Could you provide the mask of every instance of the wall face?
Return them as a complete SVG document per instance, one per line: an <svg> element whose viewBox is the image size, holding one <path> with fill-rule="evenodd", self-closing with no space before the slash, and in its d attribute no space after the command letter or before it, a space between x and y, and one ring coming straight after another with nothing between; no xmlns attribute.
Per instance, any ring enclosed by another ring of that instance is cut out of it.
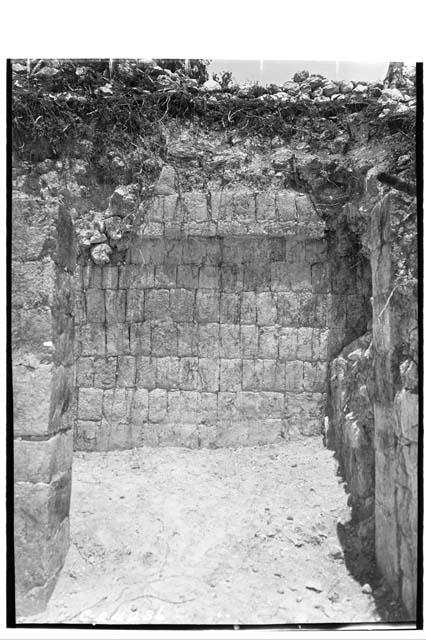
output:
<svg viewBox="0 0 426 640"><path fill-rule="evenodd" d="M12 296L13 318L12 359L13 371L14 427L14 508L16 615L30 615L44 609L65 559L69 543L69 510L71 487L71 472L73 441L71 408L73 387L73 292L72 274L75 264L75 251L71 219L65 210L47 202L41 203L23 192L15 191L13 195L12 262L13 282ZM56 239L51 252L45 252L46 231L49 226Z"/></svg>
<svg viewBox="0 0 426 640"><path fill-rule="evenodd" d="M415 359L417 355L416 335L417 331L416 300L404 301L404 310L398 308L396 297L392 295L393 275L391 220L394 207L399 203L387 195L373 210L371 225L371 253L373 296L373 340L375 351L375 395L374 408L375 430L375 495L376 557L383 574L396 593L401 596L410 616L414 618L416 613L417 557L417 517L418 403L417 371L416 362L409 357L401 364L400 371L396 372L394 362L398 360L398 351L405 336L409 335Z"/></svg>
<svg viewBox="0 0 426 640"><path fill-rule="evenodd" d="M85 449L125 448L139 445L232 446L276 442L291 436L321 432L328 353L328 328L332 303L329 280L326 243L322 237L323 227L307 199L292 192L265 194L232 192L216 218L207 208L213 199L224 202L225 194L184 194L180 202L174 197L174 211L170 216L168 198L156 198L147 206L138 232L121 264L96 265L89 259L79 267L79 308L76 346L78 399L76 429L76 446ZM244 204L244 221L235 217L235 206ZM303 205L304 220L295 208L296 197ZM277 215L276 202L284 203L281 216ZM189 230L200 235L180 236ZM152 222L152 211L158 217Z"/></svg>

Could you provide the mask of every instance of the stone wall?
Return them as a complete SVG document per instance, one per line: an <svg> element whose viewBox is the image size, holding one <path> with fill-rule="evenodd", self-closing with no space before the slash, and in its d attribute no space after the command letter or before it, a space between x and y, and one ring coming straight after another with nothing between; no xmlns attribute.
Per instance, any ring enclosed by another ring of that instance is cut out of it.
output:
<svg viewBox="0 0 426 640"><path fill-rule="evenodd" d="M105 265L95 265L88 250L81 258L77 276L76 339L78 403L75 436L78 449L126 448L139 445L230 446L275 442L295 435L319 433L322 428L330 334L346 322L346 297L349 302L357 294L343 295L342 282L336 283L334 295L329 270L323 220L319 219L307 197L292 191L257 193L239 189L210 194L198 192L156 197L141 205L132 237L125 253L112 249ZM336 320L336 295L344 310ZM108 238L108 210L105 227Z"/></svg>
<svg viewBox="0 0 426 640"><path fill-rule="evenodd" d="M397 208L402 206L397 197L388 194L374 208L371 215L371 230L370 237L373 295L373 322L374 370L375 478L375 503L376 557L381 570L396 594L400 595L410 616L414 618L416 614L418 500L417 492L418 474L418 392L417 371L418 345L417 332L418 328L416 294L400 299L395 291L392 226L392 219Z"/></svg>
<svg viewBox="0 0 426 640"><path fill-rule="evenodd" d="M12 261L12 301L13 323L12 344L14 431L14 525L15 545L16 615L28 615L42 610L46 605L64 561L69 545L69 513L73 440L72 432L73 352L73 292L72 275L75 265L75 246L71 219L65 206L59 208L50 202L42 202L17 189L13 194ZM48 234L57 239L50 247L45 246Z"/></svg>

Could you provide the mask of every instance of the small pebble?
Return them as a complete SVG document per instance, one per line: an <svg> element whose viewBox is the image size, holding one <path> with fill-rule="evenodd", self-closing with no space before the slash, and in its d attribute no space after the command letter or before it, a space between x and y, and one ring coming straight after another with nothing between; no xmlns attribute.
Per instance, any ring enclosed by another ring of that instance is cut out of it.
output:
<svg viewBox="0 0 426 640"><path fill-rule="evenodd" d="M318 583L316 582L310 581L305 584L306 589L312 590L316 592L322 592L323 590L322 586Z"/></svg>
<svg viewBox="0 0 426 640"><path fill-rule="evenodd" d="M293 516L287 516L287 517L286 519L290 521L293 521L294 520Z"/></svg>
<svg viewBox="0 0 426 640"><path fill-rule="evenodd" d="M302 600L302 599L300 596L296 598L296 602L300 603Z"/></svg>
<svg viewBox="0 0 426 640"><path fill-rule="evenodd" d="M138 605L132 604L130 608L132 612L133 612L137 611L138 607L136 606Z"/></svg>
<svg viewBox="0 0 426 640"><path fill-rule="evenodd" d="M372 592L372 589L370 585L367 583L363 585L362 589L362 593L369 594L373 593Z"/></svg>

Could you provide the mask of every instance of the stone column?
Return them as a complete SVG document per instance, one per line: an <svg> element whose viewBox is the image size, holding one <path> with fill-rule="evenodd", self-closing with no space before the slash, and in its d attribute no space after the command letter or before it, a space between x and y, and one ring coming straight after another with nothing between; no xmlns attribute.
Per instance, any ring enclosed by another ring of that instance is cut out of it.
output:
<svg viewBox="0 0 426 640"><path fill-rule="evenodd" d="M69 544L69 511L71 488L72 443L73 343L74 324L73 311L72 278L75 262L75 248L72 221L64 207L60 206L56 224L51 229L53 239L50 256L31 247L21 240L26 237L34 203L24 194L18 194L13 204L13 272L12 305L13 311L12 330L14 337L12 346L14 422L14 519L16 616L34 615L45 608L65 559ZM40 244L47 229L34 225L33 234L40 234Z"/></svg>
<svg viewBox="0 0 426 640"><path fill-rule="evenodd" d="M395 300L391 226L392 207L398 205L389 194L372 210L370 236L373 298L373 330L375 390L374 414L375 428L375 541L377 562L384 576L394 591L402 600L410 617L415 618L416 609L417 553L417 443L418 421L418 395L412 391L417 389L417 376L408 360L400 365L399 348L402 341L402 332L406 330L407 322L415 328L415 308L405 308L401 314L401 305L417 304L414 299L398 304Z"/></svg>

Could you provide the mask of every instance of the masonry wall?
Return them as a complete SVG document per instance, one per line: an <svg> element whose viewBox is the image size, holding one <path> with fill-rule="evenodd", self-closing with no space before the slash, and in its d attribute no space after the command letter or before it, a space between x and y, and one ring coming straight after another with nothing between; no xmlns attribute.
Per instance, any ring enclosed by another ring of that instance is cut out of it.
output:
<svg viewBox="0 0 426 640"><path fill-rule="evenodd" d="M13 195L12 239L13 255L12 269L13 279L12 299L13 321L12 347L14 430L14 509L16 615L29 615L43 610L55 585L69 546L69 514L73 442L72 399L74 374L73 365L73 293L72 274L75 264L75 247L72 224L66 208L38 201L22 191L15 191ZM52 234L53 243L46 251L46 231Z"/></svg>
<svg viewBox="0 0 426 640"><path fill-rule="evenodd" d="M144 205L140 225L124 257L117 258L113 252L109 265L94 265L87 253L79 269L79 297L76 344L78 397L75 446L85 449L123 448L141 445L232 446L276 442L289 437L320 432L322 423L332 300L323 223L317 217L307 197L293 192L259 194L238 191L215 194L194 193L156 198Z"/></svg>
<svg viewBox="0 0 426 640"><path fill-rule="evenodd" d="M391 224L395 209L401 205L397 197L386 195L374 208L371 215L371 231L370 236L373 294L373 341L375 352L374 372L375 380L374 413L375 435L375 501L376 557L381 570L396 594L400 596L411 618L416 616L418 498L417 494L418 454L418 385L416 360L418 356L417 329L417 301L415 296L398 300L398 295L394 295L394 272Z"/></svg>

